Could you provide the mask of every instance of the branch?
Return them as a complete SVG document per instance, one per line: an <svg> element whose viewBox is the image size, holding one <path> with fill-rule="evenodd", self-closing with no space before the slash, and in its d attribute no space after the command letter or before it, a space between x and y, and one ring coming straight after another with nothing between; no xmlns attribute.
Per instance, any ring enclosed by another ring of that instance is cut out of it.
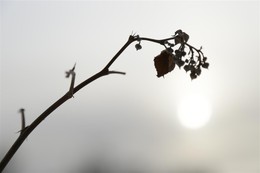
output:
<svg viewBox="0 0 260 173"><path fill-rule="evenodd" d="M71 90L74 94L76 93L81 89L92 82L101 77L104 76L111 74L126 74L123 72L113 71L109 71L109 68L119 56L130 44L136 40L136 38L132 36L130 36L128 40L125 44L116 54L109 62L105 67L104 69L87 79L78 85L74 88L71 87L75 84L72 78L71 86L69 92L68 92L59 99L48 108L40 115L39 115L37 119L30 124L27 128L25 128L21 134L14 143L4 157L0 163L0 172L2 172L13 156L19 148L24 141L35 128L49 115L60 106L64 103L70 98L71 98ZM74 71L74 68L68 72L73 74L72 71Z"/></svg>
<svg viewBox="0 0 260 173"><path fill-rule="evenodd" d="M74 88L75 76L75 71L74 73L75 65L70 71L66 72L66 73L68 77L72 74L72 78L70 87L69 92L68 92L59 99L48 108L40 115L27 127L24 126L26 125L22 125L22 129L21 133L17 139L6 154L2 160L0 164L0 172L2 172L10 160L19 148L24 141L35 128L47 117L55 110L69 99L76 93L84 87L97 79L110 74L120 74L125 75L125 72L114 71L110 71L109 68L130 44L136 41L139 41L139 45L141 40L152 42L163 45L165 48L167 44L171 46L169 47L176 46L173 44L171 44L167 41L176 39L176 35L169 38L157 40L158 39L147 38L143 37L139 37L139 35L133 36L135 35L130 35L127 41L122 47L107 64L101 71L95 74L81 83L75 87Z"/></svg>

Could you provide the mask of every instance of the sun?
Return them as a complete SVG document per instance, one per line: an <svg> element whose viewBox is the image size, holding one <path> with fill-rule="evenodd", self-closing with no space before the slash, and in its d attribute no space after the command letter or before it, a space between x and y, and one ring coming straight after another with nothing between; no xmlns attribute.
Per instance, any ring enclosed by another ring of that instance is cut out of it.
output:
<svg viewBox="0 0 260 173"><path fill-rule="evenodd" d="M180 121L183 126L192 129L197 129L207 124L210 119L211 115L211 106L209 102L206 97L203 96L198 94L193 94L191 95L185 96L181 102L178 108L178 117Z"/></svg>

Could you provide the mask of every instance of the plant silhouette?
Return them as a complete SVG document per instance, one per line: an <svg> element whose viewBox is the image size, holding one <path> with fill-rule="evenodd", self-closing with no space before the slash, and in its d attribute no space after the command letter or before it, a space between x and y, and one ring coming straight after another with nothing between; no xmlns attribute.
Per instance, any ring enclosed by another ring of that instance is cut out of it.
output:
<svg viewBox="0 0 260 173"><path fill-rule="evenodd" d="M163 46L164 48L160 54L154 58L154 62L155 68L157 72L157 77L161 77L170 72L173 71L176 65L180 68L183 68L186 72L190 72L190 78L193 79L197 78L201 73L201 68L208 68L209 64L207 61L207 57L205 57L202 51L202 47L198 49L188 44L189 35L181 30L177 30L174 35L168 38L162 39L157 39L142 37L138 35L130 35L127 41L122 47L107 64L103 69L81 83L74 88L74 83L76 75L75 70L75 64L72 69L66 72L66 76L67 78L71 76L71 82L70 86L69 91L54 103L41 114L29 125L25 126L24 109L20 109L22 116L22 126L20 131L20 135L8 151L2 160L0 164L0 172L2 172L13 156L19 148L24 141L35 128L48 116L55 110L69 99L82 88L99 78L105 76L112 74L123 74L124 76L125 72L118 71L114 71L109 69L115 61L128 46L134 42L138 42L135 46L136 50L142 50L141 41L147 41L155 43ZM93 172L97 172L96 170Z"/></svg>

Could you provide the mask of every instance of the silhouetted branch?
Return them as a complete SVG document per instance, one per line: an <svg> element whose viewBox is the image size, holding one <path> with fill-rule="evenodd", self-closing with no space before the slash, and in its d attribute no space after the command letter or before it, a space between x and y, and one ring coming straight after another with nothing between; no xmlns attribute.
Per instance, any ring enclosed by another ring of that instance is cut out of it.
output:
<svg viewBox="0 0 260 173"><path fill-rule="evenodd" d="M22 126L21 133L17 139L6 154L2 160L0 164L0 171L1 173L10 160L19 148L23 142L34 129L49 115L55 110L69 99L82 88L99 78L111 74L120 74L125 75L125 72L115 71L110 71L109 68L127 47L133 42L138 41L136 47L137 51L141 49L141 41L147 41L156 43L164 46L166 50L158 56L156 67L157 72L161 71L160 75L156 75L159 77L169 72L173 69L176 63L180 67L184 64L181 58L184 57L185 47L186 45L190 50L192 55L190 59L186 63L190 67L184 70L191 71L192 78L194 78L201 73L196 69L201 67L207 68L206 60L203 54L200 49L196 49L187 43L189 36L184 32L177 30L174 36L164 39L155 39L143 37L139 37L139 35L130 35L126 43L122 47L107 64L101 71L95 74L78 85L74 87L76 73L74 72L75 66L70 70L66 72L66 77L72 76L70 87L69 91L54 103L48 108L32 122L29 126L25 127L25 118L23 117L24 109L21 109L22 117ZM194 50L199 54L198 63L194 65L193 60ZM176 45L180 45L178 49L176 49L174 53L173 49ZM171 41L176 41L173 43L169 42ZM204 59L202 61L200 56Z"/></svg>

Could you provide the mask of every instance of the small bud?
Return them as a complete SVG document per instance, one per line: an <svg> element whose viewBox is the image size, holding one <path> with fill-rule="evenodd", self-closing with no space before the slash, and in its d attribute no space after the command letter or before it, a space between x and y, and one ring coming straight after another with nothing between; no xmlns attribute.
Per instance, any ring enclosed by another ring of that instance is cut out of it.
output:
<svg viewBox="0 0 260 173"><path fill-rule="evenodd" d="M140 43L137 43L135 46L136 50L138 50L142 49L142 45L141 47Z"/></svg>
<svg viewBox="0 0 260 173"><path fill-rule="evenodd" d="M180 59L180 61L179 59L176 63L180 69L185 63L184 61Z"/></svg>
<svg viewBox="0 0 260 173"><path fill-rule="evenodd" d="M195 64L196 63L193 59L192 61L191 59L190 64Z"/></svg>
<svg viewBox="0 0 260 173"><path fill-rule="evenodd" d="M208 69L209 65L209 63L204 63L203 62L202 67Z"/></svg>
<svg viewBox="0 0 260 173"><path fill-rule="evenodd" d="M178 50L175 50L175 54L178 56L182 56L182 51Z"/></svg>
<svg viewBox="0 0 260 173"><path fill-rule="evenodd" d="M189 65L190 69L191 72L195 72L196 68L192 65Z"/></svg>
<svg viewBox="0 0 260 173"><path fill-rule="evenodd" d="M168 52L173 53L173 49L170 47L166 49Z"/></svg>
<svg viewBox="0 0 260 173"><path fill-rule="evenodd" d="M185 65L184 68L184 69L187 73L190 69L190 66L189 65Z"/></svg>

